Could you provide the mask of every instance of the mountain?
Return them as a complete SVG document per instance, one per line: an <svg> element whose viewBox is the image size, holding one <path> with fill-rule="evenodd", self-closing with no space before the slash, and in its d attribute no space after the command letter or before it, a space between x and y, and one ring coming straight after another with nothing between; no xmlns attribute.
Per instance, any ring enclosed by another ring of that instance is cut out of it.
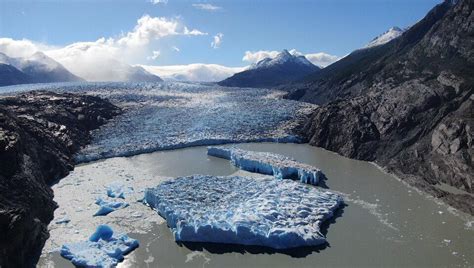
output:
<svg viewBox="0 0 474 268"><path fill-rule="evenodd" d="M412 185L467 213L474 214L474 161L473 139L474 133L474 30L472 22L474 1L470 0L446 1L436 6L420 21L398 37L384 44L356 51L335 63L299 81L283 88L289 91L288 97L321 105L300 130L308 139L310 144L328 149L352 158L373 161ZM456 191L447 191L442 185L454 187Z"/></svg>
<svg viewBox="0 0 474 268"><path fill-rule="evenodd" d="M11 67L2 66L0 69L0 85L6 85L30 83L68 82L85 81L85 80L73 74L61 64L41 52L37 52L29 57L21 58L12 58L3 53L0 53L0 64L6 65ZM105 60L98 66L94 66L94 68L76 69L77 64L71 63L70 69L81 75L89 81L115 81L138 82L159 82L164 81L159 77L150 73L140 66L131 66L114 59Z"/></svg>
<svg viewBox="0 0 474 268"><path fill-rule="evenodd" d="M104 81L121 82L159 82L163 81L160 77L149 72L139 66L132 66L114 58L106 57L100 60L92 59L85 57L79 57L63 58L60 56L52 54L69 69L76 73L88 81L100 82Z"/></svg>
<svg viewBox="0 0 474 268"><path fill-rule="evenodd" d="M0 63L0 86L4 86L18 84L22 84L29 83L33 80L29 76L12 66L7 64Z"/></svg>
<svg viewBox="0 0 474 268"><path fill-rule="evenodd" d="M81 78L76 76L70 72L60 64L52 59L41 52L37 52L29 57L25 58L12 58L6 55L7 54L0 53L0 63L7 64L15 68L30 78L26 83L39 83L60 82L64 82L85 81Z"/></svg>
<svg viewBox="0 0 474 268"><path fill-rule="evenodd" d="M217 82L229 77L235 73L243 71L246 67L230 67L214 64L210 64L194 63L196 64L180 65L161 66L143 65L139 65L151 73L158 75L165 80L174 81L182 81L205 82Z"/></svg>
<svg viewBox="0 0 474 268"><path fill-rule="evenodd" d="M129 67L127 76L126 81L133 82L162 82L163 80L158 76L151 73L147 71L142 67L138 66L131 66Z"/></svg>
<svg viewBox="0 0 474 268"><path fill-rule="evenodd" d="M398 27L392 27L387 31L373 39L370 43L366 45L366 48L368 48L385 44L394 39L397 38L403 34L404 30L403 30Z"/></svg>
<svg viewBox="0 0 474 268"><path fill-rule="evenodd" d="M248 69L238 73L218 83L220 85L224 86L247 87L273 87L299 79L309 74L320 70L320 68L314 65L303 56L297 55L291 55L287 50L283 50L274 58L266 58L253 65Z"/></svg>

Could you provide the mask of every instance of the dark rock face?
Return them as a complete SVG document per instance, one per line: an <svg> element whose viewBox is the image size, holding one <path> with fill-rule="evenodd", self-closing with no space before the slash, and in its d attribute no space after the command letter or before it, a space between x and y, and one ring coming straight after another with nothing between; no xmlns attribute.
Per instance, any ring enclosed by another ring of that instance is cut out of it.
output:
<svg viewBox="0 0 474 268"><path fill-rule="evenodd" d="M47 226L53 218L53 212L57 206L53 199L53 193L49 186L57 180L67 175L73 168L73 162L72 155L90 140L89 131L98 127L114 116L120 113L120 109L105 100L95 97L70 94L60 94L41 91L28 93L11 97L0 97L0 267L17 267L34 266L38 259L45 241L49 237Z"/></svg>
<svg viewBox="0 0 474 268"><path fill-rule="evenodd" d="M288 83L301 78L311 73L319 71L321 69L314 65L303 56L291 55L286 49L281 52L274 59L266 58L260 61L250 68L234 75L218 83L220 86L239 87L272 87Z"/></svg>
<svg viewBox="0 0 474 268"><path fill-rule="evenodd" d="M357 51L336 63L324 69L320 73L307 78L301 84L291 86L289 97L321 104L302 130L312 145L320 146L349 157L376 162L409 183L445 201L449 204L467 213L474 214L474 189L473 142L474 114L473 110L474 92L474 1L460 0L455 5L453 1L447 1L435 7L425 18L405 32L401 37L381 46ZM459 189L455 192L439 189L442 182Z"/></svg>

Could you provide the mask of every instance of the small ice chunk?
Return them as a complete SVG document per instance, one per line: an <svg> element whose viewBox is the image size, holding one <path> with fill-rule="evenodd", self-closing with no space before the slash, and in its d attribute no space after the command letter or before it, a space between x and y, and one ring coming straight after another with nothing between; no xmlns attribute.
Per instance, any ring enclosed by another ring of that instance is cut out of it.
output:
<svg viewBox="0 0 474 268"><path fill-rule="evenodd" d="M206 242L267 246L278 249L320 245L326 242L324 235L320 232L320 225L327 219L332 217L334 212L343 202L342 198L337 194L321 188L299 183L292 180L277 180L269 178L252 178L237 176L222 177L198 175L187 177L182 177L167 181L154 188L148 188L145 192L145 200L148 205L157 210L159 214L167 220L167 224L172 230L177 241Z"/></svg>
<svg viewBox="0 0 474 268"><path fill-rule="evenodd" d="M449 239L443 239L443 242L446 244L450 244L451 242L451 240Z"/></svg>
<svg viewBox="0 0 474 268"><path fill-rule="evenodd" d="M70 222L70 219L69 218L65 216L65 217L58 219L54 222L57 224L65 224Z"/></svg>
<svg viewBox="0 0 474 268"><path fill-rule="evenodd" d="M94 234L90 237L89 241L85 241L76 243L66 244L62 246L60 252L61 256L71 261L74 265L84 267L113 267L123 260L125 255L132 251L139 246L138 241L129 237L125 234L121 234L114 236L113 230L107 225L99 225Z"/></svg>
<svg viewBox="0 0 474 268"><path fill-rule="evenodd" d="M118 182L114 182L107 186L106 185L107 196L111 197L112 198L120 198L125 199L125 194L133 191L133 188L131 187L127 187L122 184Z"/></svg>
<svg viewBox="0 0 474 268"><path fill-rule="evenodd" d="M129 205L129 204L125 202L113 201L108 201L104 200L101 198L97 198L97 199L95 203L96 204L100 206L99 210L92 216L104 216L116 210L130 206Z"/></svg>
<svg viewBox="0 0 474 268"><path fill-rule="evenodd" d="M299 179L301 182L309 184L316 185L325 177L321 170L309 165L298 162L295 160L278 154L265 152L248 151L236 148L208 147L208 155L230 160L235 166L247 171L271 175L275 176L278 179Z"/></svg>

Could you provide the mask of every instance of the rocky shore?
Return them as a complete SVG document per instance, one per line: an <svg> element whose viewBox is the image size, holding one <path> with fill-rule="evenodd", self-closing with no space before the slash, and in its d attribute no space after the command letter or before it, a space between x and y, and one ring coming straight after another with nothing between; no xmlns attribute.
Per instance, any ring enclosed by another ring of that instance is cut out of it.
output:
<svg viewBox="0 0 474 268"><path fill-rule="evenodd" d="M473 107L474 95L474 46L473 1L461 0L457 1L446 1L432 9L425 18L413 26L400 37L382 46L356 51L302 83L291 87L289 98L321 104L302 129L302 134L306 135L310 144L331 150L345 156L361 160L374 161L403 180L444 201L450 205L474 216L474 167L473 163L474 111Z"/></svg>
<svg viewBox="0 0 474 268"><path fill-rule="evenodd" d="M66 175L74 168L73 154L90 141L89 131L97 128L113 117L121 113L120 109L106 100L97 97L62 93L54 93L43 91L36 91L18 95L0 97L0 267L31 267L35 265L38 259L45 241L49 237L47 226L52 219L57 206L53 199L53 193L49 186Z"/></svg>

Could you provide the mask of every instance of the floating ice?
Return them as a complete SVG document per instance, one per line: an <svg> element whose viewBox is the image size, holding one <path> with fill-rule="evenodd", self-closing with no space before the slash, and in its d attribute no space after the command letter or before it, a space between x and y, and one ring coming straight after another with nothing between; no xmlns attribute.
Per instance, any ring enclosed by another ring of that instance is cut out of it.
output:
<svg viewBox="0 0 474 268"><path fill-rule="evenodd" d="M108 225L99 225L94 234L90 237L89 241L68 244L62 245L60 252L61 256L71 261L74 265L84 267L113 267L123 260L125 255L132 251L140 245L137 240L130 238L124 234L120 234L115 237L113 231Z"/></svg>
<svg viewBox="0 0 474 268"><path fill-rule="evenodd" d="M236 148L208 147L208 155L222 158L230 160L235 166L247 171L265 174L272 175L279 179L299 179L301 182L316 185L324 178L324 174L318 169L312 166L298 162L282 155L265 152L248 151Z"/></svg>
<svg viewBox="0 0 474 268"><path fill-rule="evenodd" d="M69 218L65 216L65 217L57 219L55 222L57 224L65 224L70 222L70 219Z"/></svg>
<svg viewBox="0 0 474 268"><path fill-rule="evenodd" d="M113 182L115 183L112 183L106 187L107 195L108 196L114 198L120 198L125 199L125 193L129 193L133 191L133 188L124 186L124 185L118 182Z"/></svg>
<svg viewBox="0 0 474 268"><path fill-rule="evenodd" d="M237 176L225 177L195 175L188 177L182 177L165 182L154 188L148 188L145 192L145 201L167 220L167 224L172 229L176 241L208 242L266 246L278 249L319 245L325 243L325 237L320 231L320 225L331 216L343 201L339 195L323 189L289 180L277 180L269 178L250 178Z"/></svg>
<svg viewBox="0 0 474 268"><path fill-rule="evenodd" d="M127 207L129 204L125 202L115 201L108 201L104 200L101 198L97 198L97 199L95 203L96 204L100 206L99 210L92 216L104 216L116 210Z"/></svg>

